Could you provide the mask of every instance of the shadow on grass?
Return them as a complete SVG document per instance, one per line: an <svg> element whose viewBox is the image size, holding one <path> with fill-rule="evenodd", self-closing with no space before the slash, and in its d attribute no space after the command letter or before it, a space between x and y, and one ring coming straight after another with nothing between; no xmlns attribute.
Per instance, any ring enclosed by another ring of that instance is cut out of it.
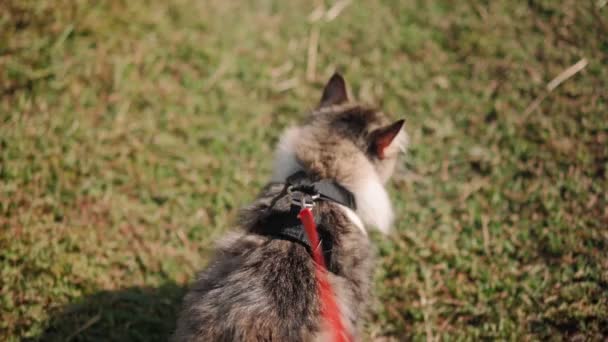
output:
<svg viewBox="0 0 608 342"><path fill-rule="evenodd" d="M174 283L169 283L157 288L146 288L136 287L113 291L101 291L67 306L53 316L46 330L31 341L157 341L167 341L174 330L177 316L186 289Z"/></svg>

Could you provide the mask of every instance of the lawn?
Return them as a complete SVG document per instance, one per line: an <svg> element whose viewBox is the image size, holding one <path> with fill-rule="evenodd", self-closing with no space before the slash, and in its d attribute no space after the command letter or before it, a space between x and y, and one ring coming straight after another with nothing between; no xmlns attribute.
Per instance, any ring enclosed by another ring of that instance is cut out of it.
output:
<svg viewBox="0 0 608 342"><path fill-rule="evenodd" d="M355 97L378 104L396 118L405 117L412 144L390 188L398 219L391 236L373 235L380 263L376 276L377 300L365 328L368 340L604 340L608 335L608 8L605 0L453 1L331 1L109 0L1 0L0 15L0 340L58 341L162 341L171 333L184 289L212 252L213 240L232 227L238 209L252 199L270 175L271 152L283 127L302 119L318 101L322 84L337 69L344 74Z"/></svg>

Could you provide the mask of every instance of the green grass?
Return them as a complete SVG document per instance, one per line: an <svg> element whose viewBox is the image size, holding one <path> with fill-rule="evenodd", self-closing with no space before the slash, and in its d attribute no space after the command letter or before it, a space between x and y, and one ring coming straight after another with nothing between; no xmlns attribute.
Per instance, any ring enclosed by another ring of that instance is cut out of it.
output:
<svg viewBox="0 0 608 342"><path fill-rule="evenodd" d="M378 302L366 330L369 338L415 339L602 340L608 333L608 6L602 1L391 1L385 0L353 1L334 20L308 18L324 1L171 1L3 0L0 9L0 340L164 340L174 327L175 315L185 286L211 253L212 241L232 226L238 208L248 203L270 175L271 150L282 128L303 117L318 99L323 81L336 69L344 73L355 96L381 104L393 117L405 117L412 144L391 189L398 215L396 230L389 238L374 236L382 262L377 275ZM588 66L548 94L537 110L524 116L527 106L544 93L548 82L582 58L588 59ZM314 77L307 77L309 39L316 29L320 34Z"/></svg>

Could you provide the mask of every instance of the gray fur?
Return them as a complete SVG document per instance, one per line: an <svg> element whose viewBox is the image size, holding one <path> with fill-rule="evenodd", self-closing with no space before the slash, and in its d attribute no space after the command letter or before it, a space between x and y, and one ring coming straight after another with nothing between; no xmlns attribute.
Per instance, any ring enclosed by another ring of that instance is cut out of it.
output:
<svg viewBox="0 0 608 342"><path fill-rule="evenodd" d="M239 230L220 241L216 254L206 269L201 272L185 297L183 307L174 337L174 341L324 341L328 335L324 325L319 321L320 305L317 296L313 261L306 248L300 244L263 235L262 219L272 211L288 211L290 204L288 195L274 202L285 186L279 183L269 183L252 204L242 211L238 224ZM343 79L336 74L325 89L321 108L313 113L305 124L292 130L293 140L284 152L293 154L277 165L290 173L299 168L322 178L332 178L349 188L358 199L365 195L358 187L367 181L381 184L389 178L395 163L396 153L388 153L384 159L374 154L372 132L390 123L383 113L364 106L345 102L345 91ZM357 336L370 294L373 265L372 249L366 233L350 218L346 208L331 202L318 202L314 209L324 222L319 226L333 241L333 246L329 277L340 307L343 321L353 336ZM275 170L274 179L282 179L280 170ZM287 160L291 165L282 165Z"/></svg>

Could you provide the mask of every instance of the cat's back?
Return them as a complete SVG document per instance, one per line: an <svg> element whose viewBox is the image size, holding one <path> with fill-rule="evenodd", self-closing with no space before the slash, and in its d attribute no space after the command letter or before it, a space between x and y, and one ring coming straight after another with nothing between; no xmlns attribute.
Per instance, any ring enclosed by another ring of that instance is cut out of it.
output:
<svg viewBox="0 0 608 342"><path fill-rule="evenodd" d="M316 329L316 323L313 318L317 316L318 310L313 265L307 250L300 245L277 239L273 239L249 233L234 233L220 247L216 256L206 269L200 273L184 300L184 306L174 339L178 341L288 341L310 340L310 332Z"/></svg>
<svg viewBox="0 0 608 342"><path fill-rule="evenodd" d="M284 195L284 184L269 184L251 206L243 210L240 220L241 232L230 234L220 241L215 256L205 270L200 273L184 300L184 304L174 339L178 341L315 341L320 335L320 306L318 302L314 263L307 246L276 235L273 219L290 213L292 209L290 199ZM330 269L330 283L348 313L344 318L349 327L354 326L368 294L371 257L368 240L335 203L321 202L314 208L317 213L319 233L326 240L331 241L329 257L326 261Z"/></svg>

